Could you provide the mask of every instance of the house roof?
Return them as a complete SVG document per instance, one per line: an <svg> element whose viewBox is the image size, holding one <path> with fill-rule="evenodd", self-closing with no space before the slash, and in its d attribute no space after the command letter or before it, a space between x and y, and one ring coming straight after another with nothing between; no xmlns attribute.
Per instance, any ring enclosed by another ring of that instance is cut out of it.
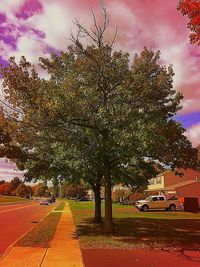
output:
<svg viewBox="0 0 200 267"><path fill-rule="evenodd" d="M181 173L182 175L183 173L183 176L188 174L188 172L195 172L196 176L200 175L200 171L197 171L189 168L183 169L185 168L176 168L178 169L171 171L173 170L167 170L163 172L158 174L156 177L162 176L168 174L173 174L173 175L177 172Z"/></svg>
<svg viewBox="0 0 200 267"><path fill-rule="evenodd" d="M187 181L183 181L183 182L168 186L163 189L165 190L175 190L176 188L185 186L196 183L200 182L200 180L185 180Z"/></svg>
<svg viewBox="0 0 200 267"><path fill-rule="evenodd" d="M168 173L174 173L170 170L167 170L163 172L158 174L156 177L158 177L164 175Z"/></svg>
<svg viewBox="0 0 200 267"><path fill-rule="evenodd" d="M177 189L177 188L189 185L196 183L199 183L200 181L200 180L185 180L187 181L183 181L183 182L168 186L163 188L150 189L144 190L148 192L155 191L172 191Z"/></svg>

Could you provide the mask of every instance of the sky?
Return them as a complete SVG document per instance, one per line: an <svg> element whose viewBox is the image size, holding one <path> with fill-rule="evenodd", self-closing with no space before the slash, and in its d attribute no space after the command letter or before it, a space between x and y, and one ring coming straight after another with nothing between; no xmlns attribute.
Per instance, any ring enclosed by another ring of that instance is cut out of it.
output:
<svg viewBox="0 0 200 267"><path fill-rule="evenodd" d="M187 129L186 134L194 146L200 143L200 77L199 73L200 65L200 47L189 44L189 32L187 28L187 19L180 14L176 8L179 0L170 0L166 1L160 0L104 0L110 19L110 34L114 32L116 27L118 28L118 33L115 46L115 50L121 50L129 52L131 56L142 50L144 46L152 49L161 51L161 62L166 65L172 64L175 72L174 83L174 88L183 93L184 97L182 104L183 108L181 112L176 116L176 120L180 122ZM99 4L98 0L0 0L0 63L6 65L7 61L10 56L15 56L18 61L21 56L25 56L30 61L36 65L40 56L48 57L51 52L65 50L67 45L70 44L70 31L75 31L73 21L77 18L86 25L90 26L92 22L90 8L92 8L99 17ZM9 178L17 172L13 170L13 165L6 164L3 159L0 159L0 178Z"/></svg>

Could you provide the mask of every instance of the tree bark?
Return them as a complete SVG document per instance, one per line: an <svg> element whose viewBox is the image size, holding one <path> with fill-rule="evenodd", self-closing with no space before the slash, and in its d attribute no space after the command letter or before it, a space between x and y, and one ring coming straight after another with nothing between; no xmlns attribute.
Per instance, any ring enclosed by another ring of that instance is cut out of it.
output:
<svg viewBox="0 0 200 267"><path fill-rule="evenodd" d="M112 213L112 205L111 188L111 175L109 166L106 166L105 169L105 176L104 174L105 182L105 218L104 229L105 233L109 234L113 232L113 228Z"/></svg>
<svg viewBox="0 0 200 267"><path fill-rule="evenodd" d="M102 223L101 208L101 186L99 183L97 184L93 187L93 189L95 197L95 213L94 222L97 223Z"/></svg>

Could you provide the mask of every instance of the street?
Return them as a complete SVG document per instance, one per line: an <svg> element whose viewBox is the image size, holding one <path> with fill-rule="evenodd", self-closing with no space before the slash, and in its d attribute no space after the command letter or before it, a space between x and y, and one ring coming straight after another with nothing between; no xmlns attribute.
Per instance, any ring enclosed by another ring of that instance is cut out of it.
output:
<svg viewBox="0 0 200 267"><path fill-rule="evenodd" d="M31 228L38 222L53 208L52 205L46 206L40 206L38 202L29 202L31 203L14 204L10 205L6 205L0 206L0 256L2 255L9 246L11 244Z"/></svg>

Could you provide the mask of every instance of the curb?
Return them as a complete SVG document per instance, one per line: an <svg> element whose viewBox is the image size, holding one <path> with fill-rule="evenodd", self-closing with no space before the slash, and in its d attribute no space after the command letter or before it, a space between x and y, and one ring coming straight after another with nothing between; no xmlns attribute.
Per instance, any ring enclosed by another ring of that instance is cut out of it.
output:
<svg viewBox="0 0 200 267"><path fill-rule="evenodd" d="M31 231L35 226L34 224L30 229L29 229L17 239L11 243L5 251L0 257L0 261L4 259L10 252L18 241ZM38 223L38 224L44 220L57 206L55 207L42 218Z"/></svg>

